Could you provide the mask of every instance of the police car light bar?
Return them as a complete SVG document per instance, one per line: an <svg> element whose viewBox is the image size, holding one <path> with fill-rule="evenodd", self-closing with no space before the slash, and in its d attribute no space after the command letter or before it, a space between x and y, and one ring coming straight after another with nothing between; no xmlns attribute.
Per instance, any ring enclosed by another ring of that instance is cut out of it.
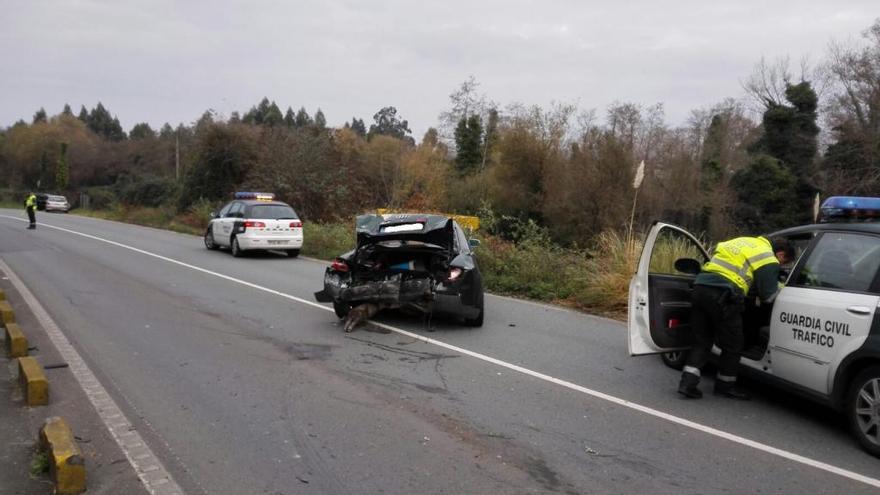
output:
<svg viewBox="0 0 880 495"><path fill-rule="evenodd" d="M258 192L235 192L234 195L234 199L249 199L265 201L269 201L274 200L274 193Z"/></svg>
<svg viewBox="0 0 880 495"><path fill-rule="evenodd" d="M821 222L845 221L862 220L880 220L880 198L873 197L835 196L825 200L821 207Z"/></svg>

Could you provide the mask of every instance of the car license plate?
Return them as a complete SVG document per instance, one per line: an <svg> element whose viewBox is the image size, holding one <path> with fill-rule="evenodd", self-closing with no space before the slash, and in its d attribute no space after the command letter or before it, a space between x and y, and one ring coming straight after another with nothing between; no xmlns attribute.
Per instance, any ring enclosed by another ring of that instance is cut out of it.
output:
<svg viewBox="0 0 880 495"><path fill-rule="evenodd" d="M285 244L289 241L283 240L268 240L268 243L271 244L276 245L281 244Z"/></svg>

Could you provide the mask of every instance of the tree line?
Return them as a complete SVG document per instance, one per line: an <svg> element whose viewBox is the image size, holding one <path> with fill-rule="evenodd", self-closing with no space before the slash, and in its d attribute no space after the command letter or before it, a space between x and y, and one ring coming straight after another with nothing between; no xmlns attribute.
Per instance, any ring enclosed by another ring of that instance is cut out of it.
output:
<svg viewBox="0 0 880 495"><path fill-rule="evenodd" d="M623 229L628 223L634 198L638 193L636 220L644 225L657 218L671 221L716 238L741 232L757 233L811 221L815 195L880 195L880 23L879 19L864 32L860 44L833 44L823 64L794 76L786 60L760 62L744 86L747 98L729 99L707 108L693 110L686 124L675 126L666 123L663 106L616 101L600 115L565 103L546 107L512 104L502 107L479 92L479 83L471 77L451 94L449 108L440 115L439 123L416 142L407 122L392 105L377 110L370 125L355 117L338 128L329 128L323 111L285 110L267 98L247 111L222 118L209 110L191 124L154 130L146 123L137 123L128 133L101 103L74 116L69 106L51 117L40 108L29 123L20 121L0 131L0 164L12 190L39 189L65 193L88 192L98 207L112 204L172 208L184 213L196 204L224 202L234 190L253 189L273 191L309 221L335 221L379 206L492 216L495 233L515 238L518 226L531 219L560 244L585 246L602 231ZM637 165L645 162L645 178L638 191L632 186Z"/></svg>

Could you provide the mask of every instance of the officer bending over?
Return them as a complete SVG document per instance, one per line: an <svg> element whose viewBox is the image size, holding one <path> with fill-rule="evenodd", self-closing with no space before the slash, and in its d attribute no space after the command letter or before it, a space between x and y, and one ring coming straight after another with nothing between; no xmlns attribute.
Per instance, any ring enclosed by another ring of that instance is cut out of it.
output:
<svg viewBox="0 0 880 495"><path fill-rule="evenodd" d="M698 387L701 370L708 360L714 342L721 350L714 390L715 394L731 398L748 400L750 395L736 387L737 370L744 344L743 321L744 299L753 289L762 302L770 302L778 289L778 281L780 264L786 264L794 260L794 249L787 241L780 239L771 243L766 237L742 237L718 243L712 257L702 268L694 283L691 320L695 341L682 374L678 392L688 398L702 398L702 393Z"/></svg>

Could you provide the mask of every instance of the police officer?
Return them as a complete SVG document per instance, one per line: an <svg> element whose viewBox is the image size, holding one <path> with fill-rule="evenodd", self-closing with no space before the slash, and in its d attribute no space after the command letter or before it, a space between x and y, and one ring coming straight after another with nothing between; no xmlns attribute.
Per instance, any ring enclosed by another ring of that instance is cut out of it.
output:
<svg viewBox="0 0 880 495"><path fill-rule="evenodd" d="M36 229L35 211L37 207L37 200L36 195L32 192L30 192L25 201L25 207L29 220L29 224L28 229Z"/></svg>
<svg viewBox="0 0 880 495"><path fill-rule="evenodd" d="M702 393L698 387L701 369L708 361L713 343L717 344L721 350L714 390L715 394L730 398L748 400L750 395L736 387L737 370L744 343L742 316L745 298L752 289L763 302L770 302L777 291L780 265L794 260L794 249L787 241L780 239L771 243L766 237L742 237L718 243L712 257L702 268L694 283L691 320L695 338L694 347L688 356L677 392L688 398L702 398Z"/></svg>

